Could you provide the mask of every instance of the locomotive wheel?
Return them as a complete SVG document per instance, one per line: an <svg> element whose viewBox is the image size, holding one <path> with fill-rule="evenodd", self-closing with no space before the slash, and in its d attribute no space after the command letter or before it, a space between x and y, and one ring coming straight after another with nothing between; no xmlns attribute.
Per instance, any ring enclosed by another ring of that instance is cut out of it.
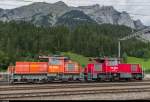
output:
<svg viewBox="0 0 150 102"><path fill-rule="evenodd" d="M114 78L110 78L110 81L113 82L114 80Z"/></svg>
<svg viewBox="0 0 150 102"><path fill-rule="evenodd" d="M63 77L62 82L68 82L68 79L64 78Z"/></svg>
<svg viewBox="0 0 150 102"><path fill-rule="evenodd" d="M47 83L49 81L46 79L42 79L42 83Z"/></svg>
<svg viewBox="0 0 150 102"><path fill-rule="evenodd" d="M9 83L10 84L14 84L14 80L10 80Z"/></svg>
<svg viewBox="0 0 150 102"><path fill-rule="evenodd" d="M101 82L102 81L101 78L97 78L96 80L97 82Z"/></svg>
<svg viewBox="0 0 150 102"><path fill-rule="evenodd" d="M139 78L139 80L144 80L141 78Z"/></svg>
<svg viewBox="0 0 150 102"><path fill-rule="evenodd" d="M131 79L129 78L125 78L126 81L131 81Z"/></svg>

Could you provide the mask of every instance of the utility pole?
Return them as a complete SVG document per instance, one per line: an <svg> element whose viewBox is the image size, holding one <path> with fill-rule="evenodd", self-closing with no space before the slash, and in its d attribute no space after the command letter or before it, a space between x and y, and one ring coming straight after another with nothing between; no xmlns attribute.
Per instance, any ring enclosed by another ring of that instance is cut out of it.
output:
<svg viewBox="0 0 150 102"><path fill-rule="evenodd" d="M120 38L118 41L118 56L120 59L120 49L121 51L120 44Z"/></svg>

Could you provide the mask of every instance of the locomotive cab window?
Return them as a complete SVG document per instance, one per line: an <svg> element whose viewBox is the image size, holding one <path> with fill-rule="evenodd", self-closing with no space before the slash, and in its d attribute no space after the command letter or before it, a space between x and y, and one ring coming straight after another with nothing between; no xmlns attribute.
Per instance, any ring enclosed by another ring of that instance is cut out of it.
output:
<svg viewBox="0 0 150 102"><path fill-rule="evenodd" d="M95 70L98 71L102 71L102 65L100 64L95 64L94 67L95 65Z"/></svg>
<svg viewBox="0 0 150 102"><path fill-rule="evenodd" d="M136 71L137 69L137 65L132 64L131 67L131 71Z"/></svg>
<svg viewBox="0 0 150 102"><path fill-rule="evenodd" d="M50 59L49 64L55 65L59 65L60 64L60 60L56 58L51 58L51 61Z"/></svg>
<svg viewBox="0 0 150 102"><path fill-rule="evenodd" d="M75 64L69 63L67 67L69 71L73 71L75 67Z"/></svg>
<svg viewBox="0 0 150 102"><path fill-rule="evenodd" d="M114 66L118 65L118 61L116 60L109 60L108 62L108 66Z"/></svg>

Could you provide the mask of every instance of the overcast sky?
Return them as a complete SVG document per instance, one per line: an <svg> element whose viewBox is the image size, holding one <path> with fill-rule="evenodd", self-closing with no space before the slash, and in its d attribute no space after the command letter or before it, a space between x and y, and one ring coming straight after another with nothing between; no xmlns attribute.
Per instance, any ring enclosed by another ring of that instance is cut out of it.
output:
<svg viewBox="0 0 150 102"><path fill-rule="evenodd" d="M67 4L67 5L72 6L83 6L96 4L103 5L110 5L115 6L113 7L119 11L127 11L133 19L140 19L145 25L149 25L150 27L150 0L61 0ZM59 1L61 1L59 0L0 0L0 8L6 9L10 9L30 4L34 2L44 2L53 3Z"/></svg>

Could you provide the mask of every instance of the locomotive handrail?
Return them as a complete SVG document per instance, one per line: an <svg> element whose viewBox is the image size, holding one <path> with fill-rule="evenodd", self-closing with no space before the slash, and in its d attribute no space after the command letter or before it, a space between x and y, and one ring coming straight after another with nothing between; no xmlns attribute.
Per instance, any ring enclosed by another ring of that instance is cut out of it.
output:
<svg viewBox="0 0 150 102"><path fill-rule="evenodd" d="M68 57L64 57L60 56L61 57L57 56L39 56L39 58L51 59L51 58L64 59L70 59Z"/></svg>
<svg viewBox="0 0 150 102"><path fill-rule="evenodd" d="M10 74L7 72L0 72L0 74Z"/></svg>

